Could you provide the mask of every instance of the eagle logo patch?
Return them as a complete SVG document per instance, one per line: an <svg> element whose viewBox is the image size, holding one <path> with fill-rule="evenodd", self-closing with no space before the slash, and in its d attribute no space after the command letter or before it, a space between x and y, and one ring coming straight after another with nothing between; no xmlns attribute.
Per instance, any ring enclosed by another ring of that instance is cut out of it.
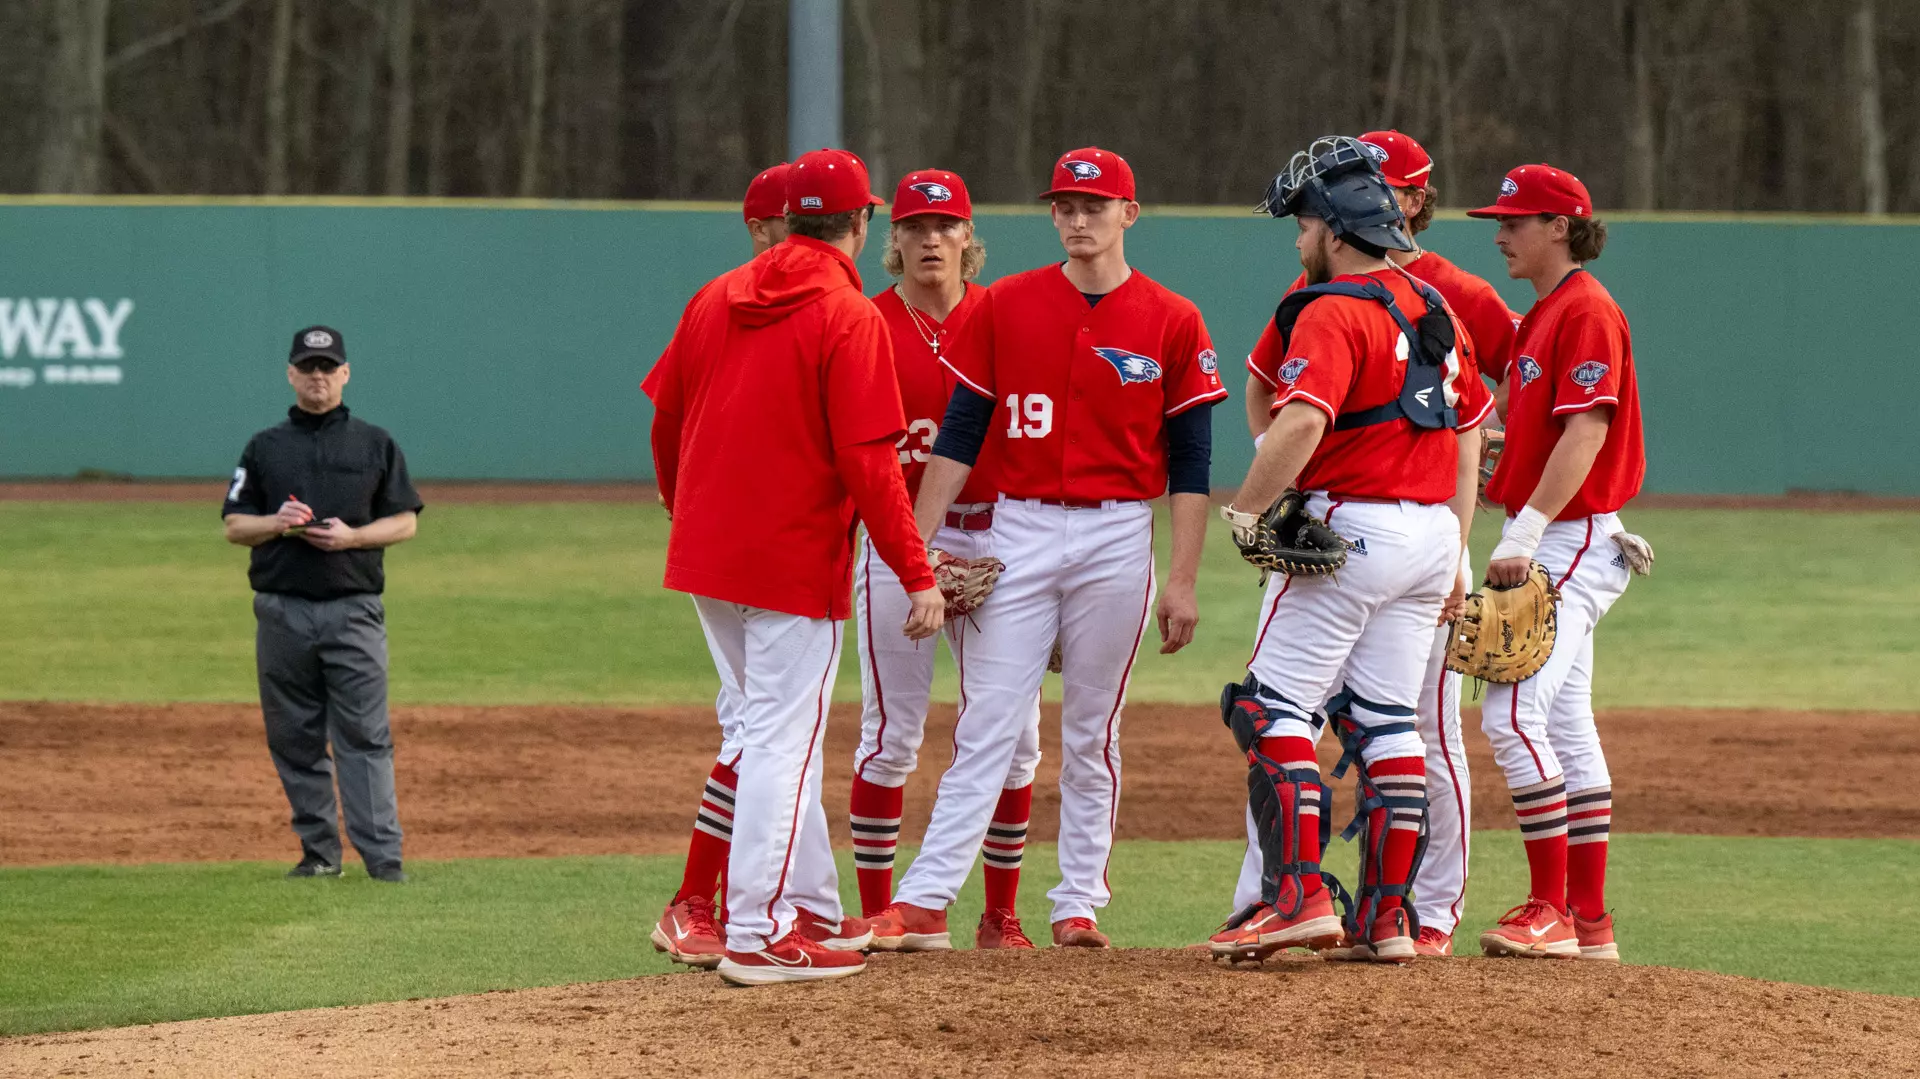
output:
<svg viewBox="0 0 1920 1079"><path fill-rule="evenodd" d="M1065 162L1065 166L1070 172L1075 182L1096 179L1102 175L1101 169L1094 163L1078 159L1073 159Z"/></svg>
<svg viewBox="0 0 1920 1079"><path fill-rule="evenodd" d="M1542 372L1540 367L1536 360L1528 356L1521 356L1518 366L1521 380L1521 387L1525 386L1540 376Z"/></svg>
<svg viewBox="0 0 1920 1079"><path fill-rule="evenodd" d="M1292 358L1282 365L1278 372L1278 376L1281 382L1290 385L1296 382L1310 364L1306 358Z"/></svg>
<svg viewBox="0 0 1920 1079"><path fill-rule="evenodd" d="M1510 197L1518 194L1518 185L1511 177L1503 179L1500 188L1500 195Z"/></svg>
<svg viewBox="0 0 1920 1079"><path fill-rule="evenodd" d="M952 196L951 190L946 186L940 183L927 181L910 185L910 189L921 194L930 202L943 202L951 200Z"/></svg>
<svg viewBox="0 0 1920 1079"><path fill-rule="evenodd" d="M1605 376L1609 369L1608 365L1597 361L1589 361L1577 366L1571 373L1571 377L1576 384L1590 389L1597 385Z"/></svg>
<svg viewBox="0 0 1920 1079"><path fill-rule="evenodd" d="M1132 383L1150 383L1160 380L1163 372L1160 364L1152 358L1120 348L1095 346L1094 352L1114 367L1123 386Z"/></svg>

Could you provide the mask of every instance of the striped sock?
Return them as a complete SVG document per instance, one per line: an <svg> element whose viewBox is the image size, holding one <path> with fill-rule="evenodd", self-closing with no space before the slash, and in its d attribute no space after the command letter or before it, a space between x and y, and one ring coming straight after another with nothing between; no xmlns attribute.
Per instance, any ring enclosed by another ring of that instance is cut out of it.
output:
<svg viewBox="0 0 1920 1079"><path fill-rule="evenodd" d="M988 910L1016 910L1019 879L1030 816L1033 788L1030 783L1019 788L1002 790L983 847L985 905Z"/></svg>
<svg viewBox="0 0 1920 1079"><path fill-rule="evenodd" d="M716 762L708 778L690 840L683 880L674 900L698 898L711 900L715 897L730 853L737 774L728 764Z"/></svg>
<svg viewBox="0 0 1920 1079"><path fill-rule="evenodd" d="M1556 776L1548 780L1512 790L1512 797L1530 867L1531 896L1554 906L1557 911L1566 908L1568 846L1567 807L1563 777Z"/></svg>
<svg viewBox="0 0 1920 1079"><path fill-rule="evenodd" d="M1375 809L1369 815L1369 835L1378 835L1381 827L1386 829L1381 865L1373 868L1374 883L1399 887L1409 883L1424 814L1420 808ZM1375 761L1366 766L1369 774L1382 795L1400 798L1418 798L1423 804L1428 796L1424 757L1406 757ZM1378 910L1385 911L1404 905L1400 896L1384 896Z"/></svg>
<svg viewBox="0 0 1920 1079"><path fill-rule="evenodd" d="M872 917L891 902L895 853L901 822L904 788L880 786L856 775L853 781L850 803L850 819L856 869L863 917Z"/></svg>
<svg viewBox="0 0 1920 1079"><path fill-rule="evenodd" d="M1320 823L1326 797L1324 786L1303 783L1300 789L1302 802L1295 811L1293 784L1283 782L1279 785L1281 826L1284 830L1298 820L1291 846L1293 861L1316 862L1321 858ZM1318 775L1318 766L1312 741L1305 737L1284 736L1260 739L1260 752L1286 770L1312 770ZM1311 898L1325 887L1317 875L1302 880L1304 895ZM1283 878L1279 900L1280 909L1285 909L1293 904L1293 885ZM1283 840L1283 851L1289 849Z"/></svg>
<svg viewBox="0 0 1920 1079"><path fill-rule="evenodd" d="M1605 883L1611 816L1611 786L1600 786L1573 793L1567 797L1568 824L1567 883L1569 905L1581 918L1596 919L1605 914Z"/></svg>

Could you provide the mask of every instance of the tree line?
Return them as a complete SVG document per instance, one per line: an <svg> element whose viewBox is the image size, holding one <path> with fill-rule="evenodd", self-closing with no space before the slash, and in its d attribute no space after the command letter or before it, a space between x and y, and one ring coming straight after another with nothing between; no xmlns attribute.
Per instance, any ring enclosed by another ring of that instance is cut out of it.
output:
<svg viewBox="0 0 1920 1079"><path fill-rule="evenodd" d="M1485 202L1512 164L1546 160L1582 175L1602 209L1920 212L1920 4L1901 0L845 0L843 21L844 133L884 185L911 167L950 167L967 178L980 202L1031 199L1059 151L1093 142L1124 154L1136 168L1144 202L1252 205L1285 158L1315 135L1396 126L1427 145L1445 206ZM786 0L9 0L0 6L0 192L93 194L250 194L735 200L755 171L786 156Z"/></svg>

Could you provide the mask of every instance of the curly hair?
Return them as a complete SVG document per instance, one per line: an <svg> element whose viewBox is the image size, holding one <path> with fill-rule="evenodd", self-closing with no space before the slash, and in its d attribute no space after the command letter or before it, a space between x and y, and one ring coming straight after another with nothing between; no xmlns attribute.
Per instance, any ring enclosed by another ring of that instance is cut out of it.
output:
<svg viewBox="0 0 1920 1079"><path fill-rule="evenodd" d="M1583 264L1598 259L1603 252L1607 239L1607 226L1601 219L1588 217L1584 218L1568 216L1568 242L1570 255L1575 262Z"/></svg>
<svg viewBox="0 0 1920 1079"><path fill-rule="evenodd" d="M1421 209L1408 220L1409 235L1416 235L1429 227L1433 219L1439 198L1437 186L1429 185L1409 189L1421 191L1424 195Z"/></svg>
<svg viewBox="0 0 1920 1079"><path fill-rule="evenodd" d="M961 269L963 280L973 281L984 266L986 255L984 244L972 230L971 222L968 222L969 228L968 240L962 254ZM883 268L892 277L903 277L905 272L904 259L897 245L897 224L890 231L883 257Z"/></svg>

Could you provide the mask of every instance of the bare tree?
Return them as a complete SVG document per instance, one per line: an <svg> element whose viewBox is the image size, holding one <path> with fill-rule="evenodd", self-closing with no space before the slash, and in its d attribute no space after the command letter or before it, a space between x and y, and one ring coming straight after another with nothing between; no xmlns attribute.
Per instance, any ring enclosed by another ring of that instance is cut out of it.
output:
<svg viewBox="0 0 1920 1079"><path fill-rule="evenodd" d="M47 71L46 112L39 156L38 188L50 192L91 193L100 190L102 149L105 110L107 29L109 0L51 0L53 45Z"/></svg>
<svg viewBox="0 0 1920 1079"><path fill-rule="evenodd" d="M269 195L285 194L288 189L288 161L290 137L288 89L295 13L295 0L275 0L269 55L266 106L266 151L262 189Z"/></svg>
<svg viewBox="0 0 1920 1079"><path fill-rule="evenodd" d="M527 12L528 80L518 179L518 192L521 197L533 197L538 193L540 177L539 168L543 146L548 88L548 58L547 39L549 16L549 0L530 0Z"/></svg>
<svg viewBox="0 0 1920 1079"><path fill-rule="evenodd" d="M391 196L405 195L408 191L412 122L414 108L413 77L414 0L389 0L387 33L388 109L384 191Z"/></svg>
<svg viewBox="0 0 1920 1079"><path fill-rule="evenodd" d="M1857 0L1849 21L1852 77L1852 95L1855 105L1858 129L1863 210L1871 214L1885 214L1888 207L1887 137L1881 107L1881 82L1877 53L1877 21L1874 0Z"/></svg>

